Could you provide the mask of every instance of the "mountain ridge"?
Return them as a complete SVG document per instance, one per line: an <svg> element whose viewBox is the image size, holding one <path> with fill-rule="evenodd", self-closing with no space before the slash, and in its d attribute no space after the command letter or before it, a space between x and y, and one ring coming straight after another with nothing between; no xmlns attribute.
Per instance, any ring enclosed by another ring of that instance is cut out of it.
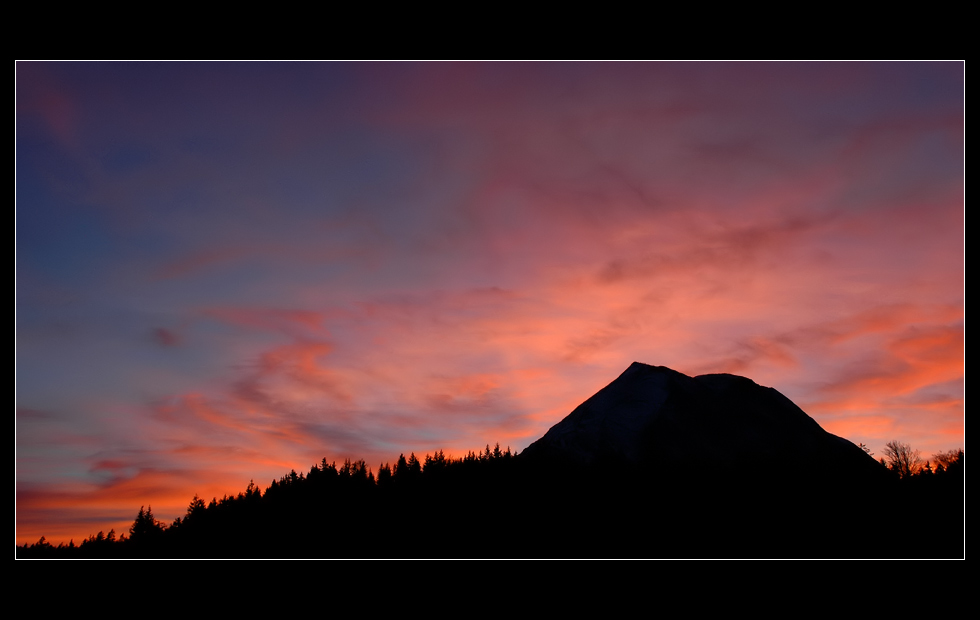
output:
<svg viewBox="0 0 980 620"><path fill-rule="evenodd" d="M700 468L709 469L733 465L761 465L775 460L795 473L865 475L881 477L883 468L856 445L827 431L788 398L773 388L759 385L749 378L730 374L709 374L692 377L666 367L633 362L622 374L577 407L520 454L526 459L558 458L588 466L599 461L612 459L631 465L668 465L695 462Z"/></svg>

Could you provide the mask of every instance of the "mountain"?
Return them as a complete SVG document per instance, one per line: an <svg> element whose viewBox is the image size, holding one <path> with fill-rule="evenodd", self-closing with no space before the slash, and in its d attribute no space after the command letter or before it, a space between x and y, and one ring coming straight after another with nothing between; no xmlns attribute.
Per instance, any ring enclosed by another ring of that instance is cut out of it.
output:
<svg viewBox="0 0 980 620"><path fill-rule="evenodd" d="M517 457L538 482L524 503L557 533L546 555L588 557L887 557L908 552L908 548L896 548L895 541L912 542L919 557L933 554L932 539L913 540L901 521L883 521L875 511L902 501L888 470L853 443L829 433L781 393L740 376L717 374L690 377L671 369L634 362L624 373L579 406Z"/></svg>
<svg viewBox="0 0 980 620"><path fill-rule="evenodd" d="M826 431L795 404L773 388L763 387L747 378L728 374L714 374L691 377L665 367L634 362L624 373L579 406L521 454L529 460L557 459L586 466L599 462L614 462L631 466L663 467L680 466L706 471L720 471L734 467L753 468L759 471L778 470L783 475L818 477L883 477L886 473L876 461L854 444Z"/></svg>

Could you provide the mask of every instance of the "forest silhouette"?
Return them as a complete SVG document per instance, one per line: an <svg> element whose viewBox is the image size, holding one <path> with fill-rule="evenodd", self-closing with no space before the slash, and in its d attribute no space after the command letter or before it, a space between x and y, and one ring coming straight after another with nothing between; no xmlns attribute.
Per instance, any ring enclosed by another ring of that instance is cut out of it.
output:
<svg viewBox="0 0 980 620"><path fill-rule="evenodd" d="M185 514L168 525L154 518L151 506L141 507L127 533L99 532L79 543L52 545L44 539L16 549L17 558L624 558L963 558L963 450L934 455L935 468L920 459L911 474L896 454L880 459L881 476L855 476L853 480L800 473L774 462L765 467L699 467L697 461L669 467L633 465L611 457L585 466L570 460L516 455L498 445L456 459L440 452L420 458L401 455L393 466L382 464L375 475L363 460L318 463L307 472L291 471L262 490L253 481L239 494L206 501L195 494ZM915 519L920 511L930 518Z"/></svg>

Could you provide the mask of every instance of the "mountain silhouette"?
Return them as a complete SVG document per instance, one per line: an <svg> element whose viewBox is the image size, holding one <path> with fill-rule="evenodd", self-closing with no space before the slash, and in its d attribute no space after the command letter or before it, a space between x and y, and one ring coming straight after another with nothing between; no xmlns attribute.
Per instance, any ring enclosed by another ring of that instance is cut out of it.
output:
<svg viewBox="0 0 980 620"><path fill-rule="evenodd" d="M911 539L903 523L878 519L870 507L893 505L901 499L888 470L853 443L828 432L780 392L738 375L715 374L690 377L668 368L634 362L623 374L580 405L519 455L526 469L549 481L542 497L527 498L545 518L552 521L571 550L557 544L548 550L555 556L680 557L894 557L908 552L893 541ZM918 555L931 554L930 540L913 540ZM602 536L590 533L598 522L608 524Z"/></svg>
<svg viewBox="0 0 980 620"><path fill-rule="evenodd" d="M668 466L684 463L705 471L736 467L754 469L759 474L776 467L782 475L828 478L881 477L887 474L875 460L853 443L826 431L795 404L773 388L762 387L748 378L727 374L714 374L691 377L665 367L634 362L623 374L587 400L526 449L520 456L533 459L559 459L587 466L606 460L634 466Z"/></svg>

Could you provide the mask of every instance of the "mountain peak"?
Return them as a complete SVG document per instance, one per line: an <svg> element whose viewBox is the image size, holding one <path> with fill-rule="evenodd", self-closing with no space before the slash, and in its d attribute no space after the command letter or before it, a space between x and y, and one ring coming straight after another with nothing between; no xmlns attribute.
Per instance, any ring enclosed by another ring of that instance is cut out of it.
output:
<svg viewBox="0 0 980 620"><path fill-rule="evenodd" d="M587 465L610 459L635 465L671 465L697 463L701 467L774 464L799 471L821 467L828 470L877 467L877 463L852 443L827 432L789 399L772 388L760 386L749 378L728 374L711 374L691 377L666 367L633 362L620 376L580 405L524 451L528 458L559 458Z"/></svg>

